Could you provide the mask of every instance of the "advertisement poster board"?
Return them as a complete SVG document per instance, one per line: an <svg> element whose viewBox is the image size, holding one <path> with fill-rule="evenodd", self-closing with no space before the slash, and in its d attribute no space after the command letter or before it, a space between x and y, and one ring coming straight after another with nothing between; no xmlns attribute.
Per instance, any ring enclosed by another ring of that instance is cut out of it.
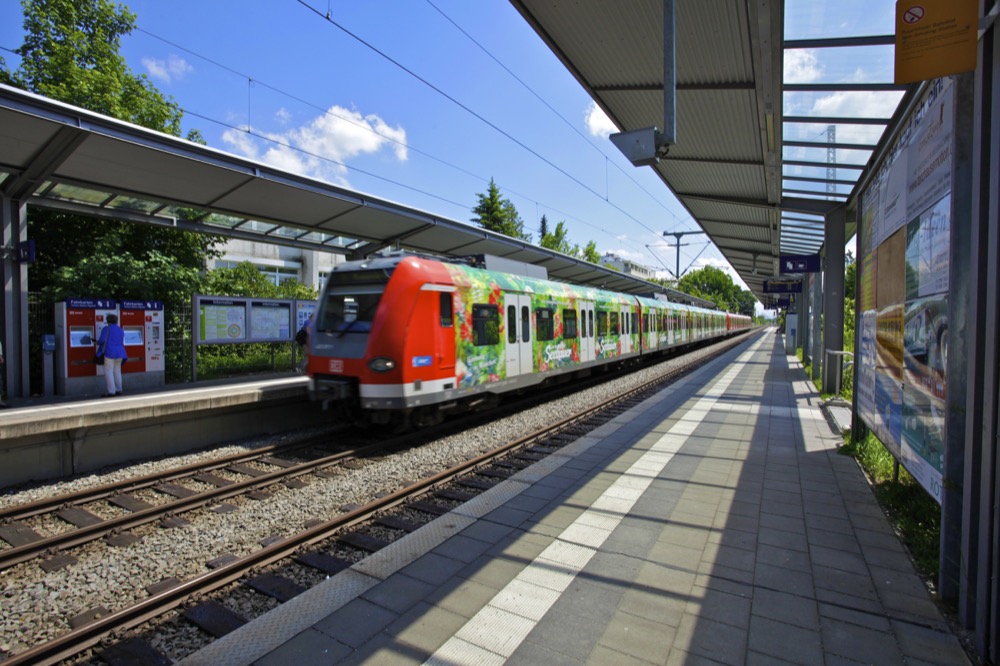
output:
<svg viewBox="0 0 1000 666"><path fill-rule="evenodd" d="M951 193L955 95L953 81L941 78L931 85L924 98L904 126L890 156L861 196L861 219L870 226L859 237L860 300L859 305L860 349L856 385L859 415L899 461L936 500L940 502L945 438L945 411L948 346L948 298L951 242Z"/></svg>

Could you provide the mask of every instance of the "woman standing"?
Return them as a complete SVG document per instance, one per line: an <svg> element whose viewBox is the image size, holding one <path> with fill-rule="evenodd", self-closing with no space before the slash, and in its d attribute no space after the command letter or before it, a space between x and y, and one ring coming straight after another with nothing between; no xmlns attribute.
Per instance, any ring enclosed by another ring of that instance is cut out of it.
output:
<svg viewBox="0 0 1000 666"><path fill-rule="evenodd" d="M121 366L123 361L128 356L124 346L124 331L118 324L118 317L111 313L107 318L107 325L102 329L97 346L97 353L104 356L104 371L107 391L103 397L108 397L122 394Z"/></svg>

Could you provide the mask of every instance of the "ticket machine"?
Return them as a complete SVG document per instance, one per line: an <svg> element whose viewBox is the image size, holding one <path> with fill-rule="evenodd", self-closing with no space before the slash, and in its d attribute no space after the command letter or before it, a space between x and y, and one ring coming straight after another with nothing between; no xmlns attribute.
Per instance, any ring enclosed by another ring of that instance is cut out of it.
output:
<svg viewBox="0 0 1000 666"><path fill-rule="evenodd" d="M83 395L104 392L103 366L95 365L96 342L110 314L117 314L118 306L116 301L108 299L71 299L56 304L56 387L58 395Z"/></svg>
<svg viewBox="0 0 1000 666"><path fill-rule="evenodd" d="M123 390L127 393L132 390L157 387L165 385L164 305L158 301L145 301L97 299L71 299L56 305L56 392L60 395L100 395L106 391L103 365L95 364L96 343L111 314L117 315L124 334L124 341L127 357L122 366Z"/></svg>
<svg viewBox="0 0 1000 666"><path fill-rule="evenodd" d="M164 309L162 301L121 300L119 308L120 314L120 324L124 332L124 341L128 359L123 365L123 388L146 388L165 385L164 334Z"/></svg>

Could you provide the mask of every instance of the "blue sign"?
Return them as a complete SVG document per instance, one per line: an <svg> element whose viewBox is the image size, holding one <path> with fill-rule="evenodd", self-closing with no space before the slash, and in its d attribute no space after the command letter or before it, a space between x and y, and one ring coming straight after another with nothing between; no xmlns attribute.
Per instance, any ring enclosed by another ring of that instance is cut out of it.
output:
<svg viewBox="0 0 1000 666"><path fill-rule="evenodd" d="M51 334L44 334L42 337L42 349L47 352L55 350L56 343L55 339L55 335Z"/></svg>
<svg viewBox="0 0 1000 666"><path fill-rule="evenodd" d="M780 255L780 274L821 272L821 266L820 255L816 254L812 255Z"/></svg>
<svg viewBox="0 0 1000 666"><path fill-rule="evenodd" d="M128 300L124 300L120 302L121 309L134 310L163 310L164 308L163 303L159 301L148 301Z"/></svg>
<svg viewBox="0 0 1000 666"><path fill-rule="evenodd" d="M29 240L17 243L17 261L20 263L34 263L36 259L35 239L29 239Z"/></svg>
<svg viewBox="0 0 1000 666"><path fill-rule="evenodd" d="M432 356L416 356L412 358L412 363L413 367L428 367L432 365Z"/></svg>
<svg viewBox="0 0 1000 666"><path fill-rule="evenodd" d="M115 309L116 305L116 301L112 299L71 299L66 300L66 307L84 309Z"/></svg>

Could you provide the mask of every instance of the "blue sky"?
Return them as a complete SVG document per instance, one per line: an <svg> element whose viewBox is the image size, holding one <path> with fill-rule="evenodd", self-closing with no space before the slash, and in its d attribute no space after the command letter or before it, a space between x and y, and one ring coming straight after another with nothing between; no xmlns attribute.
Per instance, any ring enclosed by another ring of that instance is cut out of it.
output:
<svg viewBox="0 0 1000 666"><path fill-rule="evenodd" d="M537 241L538 219L545 214L551 226L565 220L573 245L596 241L599 252L611 252L658 269L674 266L674 254L661 233L699 228L650 168L632 168L606 138L615 128L510 4L504 0L367 0L360 2L325 0L133 0L127 4L137 16L137 30L123 41L122 52L134 72L145 74L185 110L183 130L199 129L211 146L464 222L493 177ZM786 36L821 37L892 33L893 1L879 0L830 2L787 0ZM843 53L797 52L786 58L786 81L885 80L892 77L891 49L882 49L854 62ZM875 96L786 95L786 112L829 115L843 109L880 111L888 102ZM681 269L716 264L734 274L714 247L693 236L681 250ZM0 2L0 47L15 49L22 41L20 3ZM17 56L1 51L10 68L18 65ZM845 126L837 140L852 141L851 129Z"/></svg>

